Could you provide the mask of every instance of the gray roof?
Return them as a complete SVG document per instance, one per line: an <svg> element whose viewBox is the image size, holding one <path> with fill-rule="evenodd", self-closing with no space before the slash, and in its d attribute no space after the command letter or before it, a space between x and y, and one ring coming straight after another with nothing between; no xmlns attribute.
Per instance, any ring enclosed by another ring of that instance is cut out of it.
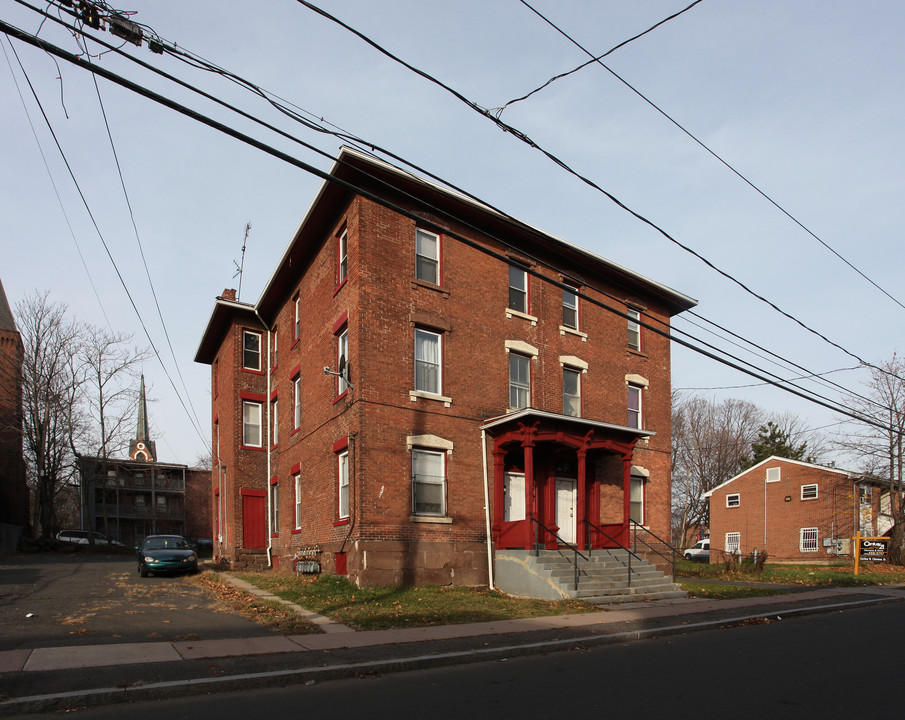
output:
<svg viewBox="0 0 905 720"><path fill-rule="evenodd" d="M0 331L9 331L16 332L17 330L14 318L12 313L3 288L2 281L0 279Z"/></svg>

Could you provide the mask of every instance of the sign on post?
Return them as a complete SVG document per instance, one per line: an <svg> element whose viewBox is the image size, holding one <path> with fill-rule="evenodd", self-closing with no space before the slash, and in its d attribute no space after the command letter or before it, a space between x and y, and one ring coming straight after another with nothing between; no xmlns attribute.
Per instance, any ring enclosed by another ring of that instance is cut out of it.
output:
<svg viewBox="0 0 905 720"><path fill-rule="evenodd" d="M862 537L860 534L855 536L855 563L854 574L858 575L860 562L887 562L888 558L888 553L889 537Z"/></svg>

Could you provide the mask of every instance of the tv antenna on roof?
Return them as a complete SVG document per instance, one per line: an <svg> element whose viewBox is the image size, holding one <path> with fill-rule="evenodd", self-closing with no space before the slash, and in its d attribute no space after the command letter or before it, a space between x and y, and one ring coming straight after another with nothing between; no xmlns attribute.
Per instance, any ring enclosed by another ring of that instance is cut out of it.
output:
<svg viewBox="0 0 905 720"><path fill-rule="evenodd" d="M241 295L242 278L244 269L244 259L248 238L250 233L251 225L249 221L246 225L242 248L241 251L241 263L237 263L233 261L236 268L236 272L233 277L239 277L238 289L236 299L238 301Z"/></svg>

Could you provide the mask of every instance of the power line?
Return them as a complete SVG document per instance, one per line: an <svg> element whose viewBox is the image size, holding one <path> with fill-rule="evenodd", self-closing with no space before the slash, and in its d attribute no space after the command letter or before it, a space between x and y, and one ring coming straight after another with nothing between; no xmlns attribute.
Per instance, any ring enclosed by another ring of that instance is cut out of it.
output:
<svg viewBox="0 0 905 720"><path fill-rule="evenodd" d="M476 112L493 122L501 129L537 150L565 171L602 194L623 210L653 229L676 246L695 257L707 266L749 294L799 326L862 364L885 374L890 373L862 358L781 308L775 303L755 291L729 273L723 270L699 253L680 241L654 222L631 208L586 176L580 173L516 128L504 122L490 112L440 80L400 58L361 32L322 9L305 0L296 1L353 34L382 54L416 74L451 94ZM905 379L895 375L897 379L905 381Z"/></svg>
<svg viewBox="0 0 905 720"><path fill-rule="evenodd" d="M327 181L331 182L413 220L424 222L418 214L383 198L368 190L323 171L243 133L107 70L24 32L0 20L0 31L40 48L90 72L98 74L115 83L260 150ZM792 394L870 425L885 428L880 422L842 406L832 404L808 395L803 391L776 382L756 372L749 370L642 321L635 321L652 331L715 361L783 389ZM506 264L510 262L506 256L437 223L430 223L449 236ZM626 319L631 316L581 292L575 294L587 302ZM574 288L547 277L532 268L526 268L526 272L551 285L574 292Z"/></svg>
<svg viewBox="0 0 905 720"><path fill-rule="evenodd" d="M763 190L656 104L612 69L600 60L628 42L621 44L600 56L596 57L576 40L524 0L519 1L573 44L592 58L576 69L557 77L562 77L593 63L598 64L650 106L746 184L841 261L896 304L905 309L904 304L872 279L800 221ZM544 88L557 78L553 78L544 85L517 99L508 103L501 110L515 102L525 99ZM689 5L683 12L691 8ZM668 19L682 13L678 13Z"/></svg>

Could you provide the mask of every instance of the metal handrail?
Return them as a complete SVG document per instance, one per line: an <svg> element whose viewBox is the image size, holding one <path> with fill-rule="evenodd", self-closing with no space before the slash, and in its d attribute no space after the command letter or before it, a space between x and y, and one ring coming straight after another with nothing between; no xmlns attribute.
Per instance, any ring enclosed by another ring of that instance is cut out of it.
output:
<svg viewBox="0 0 905 720"><path fill-rule="evenodd" d="M579 582L578 555L587 561L591 559L585 556L576 546L566 541L554 531L538 520L533 514L529 514L529 519L535 524L534 543L534 553L535 557L539 556L539 541L538 532L540 527L555 537L560 544L566 546L572 550L574 554L574 560L572 561L574 574L573 579L574 590L577 591Z"/></svg>
<svg viewBox="0 0 905 720"><path fill-rule="evenodd" d="M671 562L674 579L676 575L676 556L682 557L682 552L636 521L630 518L631 525L634 529L633 536L633 543L636 549L638 537L638 529L639 529L650 535L663 545L667 547L672 551L669 557L641 537L641 542L651 551L657 554Z"/></svg>
<svg viewBox="0 0 905 720"><path fill-rule="evenodd" d="M620 541L612 537L601 528L586 518L585 517L584 523L608 539L627 552L628 556L627 569L627 587L631 588L631 575L632 571L631 558L635 557L639 562L643 560L631 549L622 544Z"/></svg>

